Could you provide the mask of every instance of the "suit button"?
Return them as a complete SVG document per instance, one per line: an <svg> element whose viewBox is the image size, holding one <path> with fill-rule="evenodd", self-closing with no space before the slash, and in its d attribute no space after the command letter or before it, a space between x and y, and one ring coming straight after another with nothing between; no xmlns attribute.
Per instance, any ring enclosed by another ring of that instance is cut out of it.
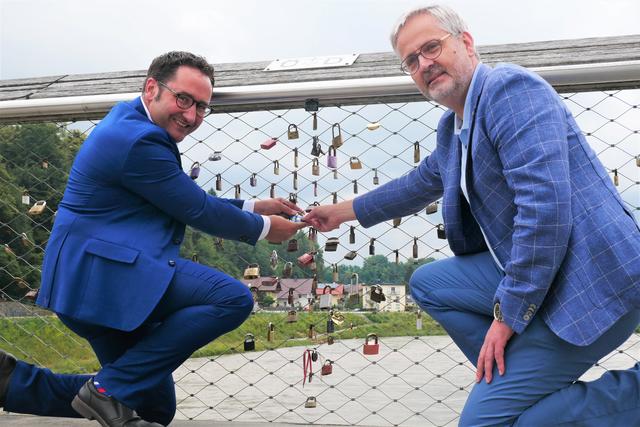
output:
<svg viewBox="0 0 640 427"><path fill-rule="evenodd" d="M168 263L169 266L174 267L176 264L177 263L173 260L169 260Z"/></svg>
<svg viewBox="0 0 640 427"><path fill-rule="evenodd" d="M523 318L525 321L529 321L531 318L531 317L528 313L524 315Z"/></svg>

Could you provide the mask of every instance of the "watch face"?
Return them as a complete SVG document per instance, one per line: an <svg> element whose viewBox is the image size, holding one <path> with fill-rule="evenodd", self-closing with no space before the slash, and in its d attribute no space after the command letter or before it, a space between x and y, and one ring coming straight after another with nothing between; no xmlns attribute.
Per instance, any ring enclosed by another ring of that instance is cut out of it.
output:
<svg viewBox="0 0 640 427"><path fill-rule="evenodd" d="M498 302L496 303L495 304L493 310L494 319L500 322L504 321L503 320L503 318L500 307L500 303Z"/></svg>

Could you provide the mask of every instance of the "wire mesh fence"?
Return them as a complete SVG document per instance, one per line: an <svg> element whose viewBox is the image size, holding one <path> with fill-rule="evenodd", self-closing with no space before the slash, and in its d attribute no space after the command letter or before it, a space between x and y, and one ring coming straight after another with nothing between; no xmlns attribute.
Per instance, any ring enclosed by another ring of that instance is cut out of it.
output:
<svg viewBox="0 0 640 427"><path fill-rule="evenodd" d="M189 231L182 249L182 256L216 267L243 280L254 293L254 313L245 324L200 350L174 373L178 402L178 418L350 425L455 425L474 380L474 369L437 324L413 305L407 287L409 276L419 265L451 255L443 232L441 214L437 201L417 214L364 229L353 222L327 234L307 231L278 246L262 241L254 248ZM211 114L197 131L179 144L183 166L202 188L221 197L248 199L285 196L303 208L316 204L330 204L355 197L411 170L436 148L436 124L444 110L435 104L424 102L327 107L314 111L297 109ZM0 346L23 359L64 372L92 372L99 368L87 344L32 302L39 285L40 264L73 157L96 122L3 125L0 129L0 237L3 250L0 254ZM637 220L640 207L640 138L638 134L640 90L629 90L561 94ZM593 377L603 369L626 368L640 359L639 336L635 335L585 375Z"/></svg>

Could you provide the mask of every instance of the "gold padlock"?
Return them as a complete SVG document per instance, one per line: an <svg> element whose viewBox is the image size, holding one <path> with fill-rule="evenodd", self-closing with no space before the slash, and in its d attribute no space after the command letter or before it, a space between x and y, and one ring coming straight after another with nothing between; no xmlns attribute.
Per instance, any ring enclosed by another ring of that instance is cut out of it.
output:
<svg viewBox="0 0 640 427"><path fill-rule="evenodd" d="M359 157L351 157L350 160L350 168L354 170L357 169L362 169L362 164L358 158Z"/></svg>
<svg viewBox="0 0 640 427"><path fill-rule="evenodd" d="M287 323L292 323L297 322L297 312L294 310L290 310L288 313L287 319Z"/></svg>
<svg viewBox="0 0 640 427"><path fill-rule="evenodd" d="M319 176L320 173L319 160L318 158L314 158L312 161L312 175L317 176Z"/></svg>
<svg viewBox="0 0 640 427"><path fill-rule="evenodd" d="M44 200L40 200L35 202L33 206L29 209L28 213L31 215L39 215L43 213L46 207L46 201Z"/></svg>
<svg viewBox="0 0 640 427"><path fill-rule="evenodd" d="M336 123L332 125L332 146L337 149L338 148L343 145L343 141L342 138L340 124ZM336 130L337 128L337 132L336 134Z"/></svg>
<svg viewBox="0 0 640 427"><path fill-rule="evenodd" d="M426 214L432 214L437 212L438 208L437 202L433 202L426 207Z"/></svg>
<svg viewBox="0 0 640 427"><path fill-rule="evenodd" d="M613 180L615 186L618 186L619 184L618 170L617 169L613 169L612 171L614 175Z"/></svg>
<svg viewBox="0 0 640 427"><path fill-rule="evenodd" d="M274 165L273 172L275 175L279 175L280 171L280 167L278 159L273 161Z"/></svg>
<svg viewBox="0 0 640 427"><path fill-rule="evenodd" d="M297 126L294 124L289 124L287 133L288 135L288 139L297 139L299 138L299 134Z"/></svg>
<svg viewBox="0 0 640 427"><path fill-rule="evenodd" d="M275 336L275 325L271 322L269 322L267 328L267 340L268 342L272 342L274 340Z"/></svg>
<svg viewBox="0 0 640 427"><path fill-rule="evenodd" d="M260 271L259 264L255 263L250 263L244 272L244 276L243 276L245 280L249 280L256 279L260 277Z"/></svg>
<svg viewBox="0 0 640 427"><path fill-rule="evenodd" d="M392 222L394 228L396 228L401 224L402 218L394 218Z"/></svg>
<svg viewBox="0 0 640 427"><path fill-rule="evenodd" d="M339 276L338 267L336 263L332 264L332 281L336 283L338 282L339 278Z"/></svg>
<svg viewBox="0 0 640 427"><path fill-rule="evenodd" d="M416 141L414 144L414 155L413 153L414 160L413 158L415 164L416 163L420 162L420 149L419 142Z"/></svg>

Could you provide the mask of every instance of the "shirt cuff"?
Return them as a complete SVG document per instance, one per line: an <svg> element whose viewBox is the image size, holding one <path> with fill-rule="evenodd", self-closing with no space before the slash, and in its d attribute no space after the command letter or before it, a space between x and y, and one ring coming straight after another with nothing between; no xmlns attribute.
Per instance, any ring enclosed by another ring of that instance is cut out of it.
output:
<svg viewBox="0 0 640 427"><path fill-rule="evenodd" d="M242 210L250 212L254 212L254 210L255 200L245 200L242 206Z"/></svg>
<svg viewBox="0 0 640 427"><path fill-rule="evenodd" d="M259 240L264 239L269 232L271 223L270 218L267 216L262 216L264 222L263 229L258 239Z"/></svg>

